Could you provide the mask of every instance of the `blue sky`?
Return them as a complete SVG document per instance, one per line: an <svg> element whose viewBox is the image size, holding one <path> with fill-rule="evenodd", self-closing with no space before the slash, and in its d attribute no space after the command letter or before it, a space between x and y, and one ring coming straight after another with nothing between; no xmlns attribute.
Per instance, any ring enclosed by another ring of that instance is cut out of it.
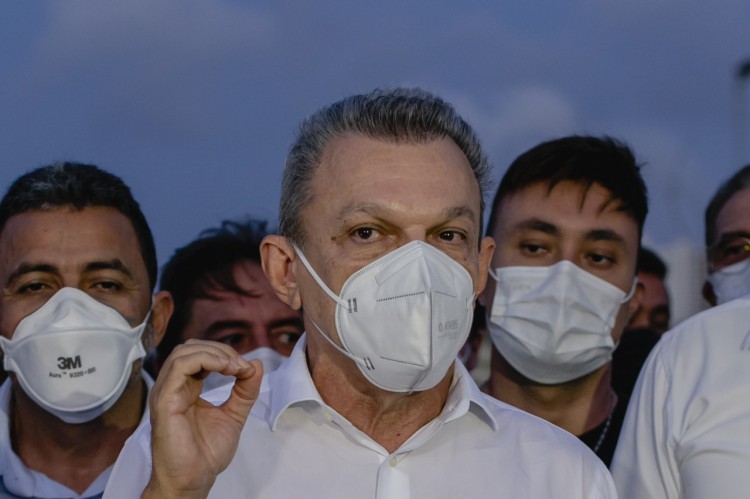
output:
<svg viewBox="0 0 750 499"><path fill-rule="evenodd" d="M662 245L683 238L701 245L703 207L721 181L750 159L750 140L738 138L738 119L750 133L750 97L734 76L737 65L750 56L750 3L745 0L633 0L629 1L575 0L546 5L539 2L470 0L418 2L388 0L377 2L193 0L24 1L5 4L0 21L0 189L31 168L60 159L94 163L121 176L133 189L154 229L161 263L206 227L217 226L222 219L250 216L275 220L282 163L299 121L317 108L345 96L381 86L420 86L447 98L477 130L494 164L496 180L515 156L542 140L572 133L609 134L630 143L643 163L651 199L651 214L646 226L646 240Z"/></svg>

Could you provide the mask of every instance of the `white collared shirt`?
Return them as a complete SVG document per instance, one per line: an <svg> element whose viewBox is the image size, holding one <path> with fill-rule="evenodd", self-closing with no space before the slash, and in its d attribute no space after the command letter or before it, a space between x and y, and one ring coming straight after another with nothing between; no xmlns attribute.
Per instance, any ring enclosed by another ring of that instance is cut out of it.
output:
<svg viewBox="0 0 750 499"><path fill-rule="evenodd" d="M540 498L615 498L616 494L608 471L595 455L575 437L544 421L482 394L461 363L456 361L454 379L442 414L417 432L392 454L323 402L311 379L305 358L305 341L303 336L287 362L263 381L260 395L242 432L237 453L229 466L217 479L209 497L220 498L288 499L298 497L338 499ZM105 493L106 498L138 498L149 479L151 469L150 426L145 426L130 438L117 461ZM222 387L204 396L215 404L227 399L230 387Z"/></svg>
<svg viewBox="0 0 750 499"><path fill-rule="evenodd" d="M706 311L684 322L662 337L648 358L635 387L613 462L613 473L620 496L624 499L693 499L710 497L720 499L746 498L750 493L750 298L736 300Z"/></svg>
<svg viewBox="0 0 750 499"><path fill-rule="evenodd" d="M100 474L83 493L79 494L44 474L27 467L12 449L10 435L10 418L9 411L11 399L11 380L7 378L0 388L0 499L23 498L62 499L60 498L94 499L102 497L103 492L113 467L109 467ZM149 392L154 383L150 376L144 371L142 377ZM149 419L148 403L140 421L139 426L144 425Z"/></svg>

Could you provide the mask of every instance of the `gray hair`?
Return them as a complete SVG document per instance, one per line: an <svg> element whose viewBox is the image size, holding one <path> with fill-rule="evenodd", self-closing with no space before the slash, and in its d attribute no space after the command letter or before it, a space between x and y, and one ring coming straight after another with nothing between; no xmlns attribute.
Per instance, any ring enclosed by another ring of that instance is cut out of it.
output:
<svg viewBox="0 0 750 499"><path fill-rule="evenodd" d="M490 165L473 130L457 113L453 107L436 96L417 88L398 88L393 90L377 89L369 94L354 95L321 109L306 119L300 126L297 137L288 154L282 182L279 221L279 232L296 244L302 246L306 237L301 220L301 211L311 200L311 182L324 150L332 139L351 133L374 139L392 141L398 143L426 143L448 137L459 147L467 159L479 184L481 201L480 222L485 208L485 195L490 186Z"/></svg>

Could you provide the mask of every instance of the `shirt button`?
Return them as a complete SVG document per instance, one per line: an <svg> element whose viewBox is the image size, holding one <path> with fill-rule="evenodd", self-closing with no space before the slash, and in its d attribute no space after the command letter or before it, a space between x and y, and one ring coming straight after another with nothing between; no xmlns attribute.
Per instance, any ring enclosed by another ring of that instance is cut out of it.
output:
<svg viewBox="0 0 750 499"><path fill-rule="evenodd" d="M392 467L394 467L398 464L398 460L396 456L392 456L389 461L389 465Z"/></svg>

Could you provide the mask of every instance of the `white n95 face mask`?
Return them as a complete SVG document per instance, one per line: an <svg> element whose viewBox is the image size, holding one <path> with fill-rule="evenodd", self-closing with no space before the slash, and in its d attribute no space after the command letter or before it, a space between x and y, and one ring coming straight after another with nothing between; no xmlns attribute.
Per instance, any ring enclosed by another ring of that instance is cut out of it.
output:
<svg viewBox="0 0 750 499"><path fill-rule="evenodd" d="M4 353L4 366L7 371L13 371L22 389L36 404L68 423L77 424L89 421L105 412L119 399L129 380L133 362L146 356L140 339L148 319L134 328L114 309L99 302L78 289L65 287L54 294L42 307L19 322L11 339L0 337L0 346Z"/></svg>
<svg viewBox="0 0 750 499"><path fill-rule="evenodd" d="M421 241L413 241L387 254L352 274L344 284L339 295L330 290L313 269L300 250L296 249L298 256L317 283L336 303L335 324L343 349L339 346L310 318L317 329L334 347L356 362L361 372L373 385L392 392L410 392L426 390L435 386L443 379L468 335L473 315L473 281L466 269L439 250Z"/></svg>
<svg viewBox="0 0 750 499"><path fill-rule="evenodd" d="M749 258L715 271L708 275L706 279L711 284L716 300L719 305L744 296L750 295L750 258Z"/></svg>
<svg viewBox="0 0 750 499"><path fill-rule="evenodd" d="M496 290L488 323L491 338L496 348L512 367L529 379L543 384L557 384L567 382L592 372L610 360L615 346L611 334L621 305L632 297L636 286L636 280L629 294L584 270L566 259L546 268L522 266L498 268L491 276L496 280Z"/></svg>

